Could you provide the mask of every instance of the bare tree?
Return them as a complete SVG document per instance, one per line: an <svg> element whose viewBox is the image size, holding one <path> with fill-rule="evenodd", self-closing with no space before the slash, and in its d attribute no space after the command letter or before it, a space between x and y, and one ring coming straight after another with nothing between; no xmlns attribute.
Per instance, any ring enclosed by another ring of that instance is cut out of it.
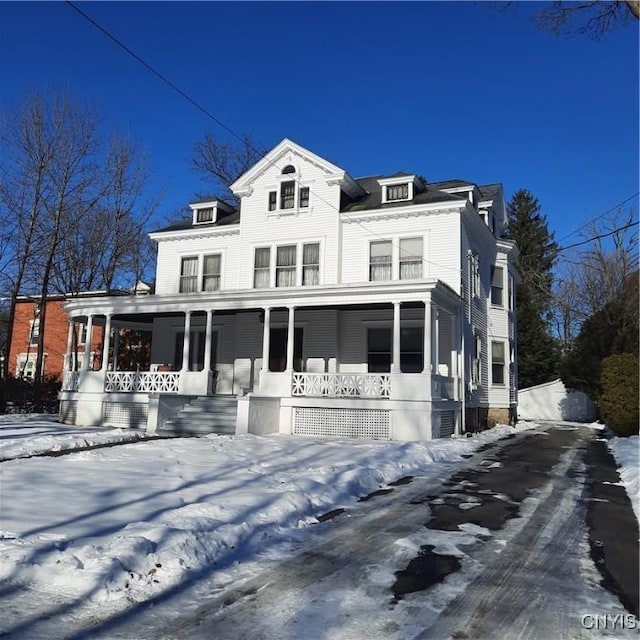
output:
<svg viewBox="0 0 640 640"><path fill-rule="evenodd" d="M212 134L207 133L202 140L194 144L194 152L193 165L201 174L204 179L212 181L216 191L212 198L222 199L231 202L238 202L233 193L229 190L229 186L258 161L267 152L259 145L255 144L250 135L244 135L241 142L233 144L216 139Z"/></svg>

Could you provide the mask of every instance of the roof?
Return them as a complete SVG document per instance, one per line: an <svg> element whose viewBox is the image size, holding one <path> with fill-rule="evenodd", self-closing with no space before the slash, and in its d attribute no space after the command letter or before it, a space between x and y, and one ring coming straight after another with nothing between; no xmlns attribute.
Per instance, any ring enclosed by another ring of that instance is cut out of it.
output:
<svg viewBox="0 0 640 640"><path fill-rule="evenodd" d="M483 198L492 199L501 193L503 188L501 183L496 183L494 184L486 185L478 187Z"/></svg>
<svg viewBox="0 0 640 640"><path fill-rule="evenodd" d="M240 212L236 211L228 215L215 222L194 224L191 218L175 223L163 228L155 230L153 233L184 230L195 228L213 228L231 225L240 223Z"/></svg>

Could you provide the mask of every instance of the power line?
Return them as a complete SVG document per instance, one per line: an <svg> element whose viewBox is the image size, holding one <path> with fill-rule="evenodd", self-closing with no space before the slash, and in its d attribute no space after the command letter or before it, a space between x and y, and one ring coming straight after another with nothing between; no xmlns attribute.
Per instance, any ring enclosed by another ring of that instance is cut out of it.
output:
<svg viewBox="0 0 640 640"><path fill-rule="evenodd" d="M637 226L638 223L634 221L620 227L614 229L606 233L600 234L576 243L562 247L556 250L556 253L559 253L568 249L574 248L594 241L595 240L600 239L611 236L620 231L623 231L634 226Z"/></svg>

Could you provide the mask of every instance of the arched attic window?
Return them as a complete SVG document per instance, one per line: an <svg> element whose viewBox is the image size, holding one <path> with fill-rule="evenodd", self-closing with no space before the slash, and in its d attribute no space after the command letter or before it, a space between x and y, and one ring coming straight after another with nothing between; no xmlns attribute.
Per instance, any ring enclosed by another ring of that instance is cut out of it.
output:
<svg viewBox="0 0 640 640"><path fill-rule="evenodd" d="M268 211L284 210L295 210L304 209L309 207L309 188L301 186L298 179L293 175L298 173L296 167L289 164L282 169L281 175L286 176L292 176L292 180L281 179L279 186L279 191L273 191L269 192Z"/></svg>

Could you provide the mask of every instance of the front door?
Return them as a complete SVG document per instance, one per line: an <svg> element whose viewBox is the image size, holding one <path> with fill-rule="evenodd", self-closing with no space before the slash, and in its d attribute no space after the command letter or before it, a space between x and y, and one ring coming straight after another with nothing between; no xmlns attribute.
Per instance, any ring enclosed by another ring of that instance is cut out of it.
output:
<svg viewBox="0 0 640 640"><path fill-rule="evenodd" d="M269 371L280 372L286 370L287 348L287 336L288 332L287 328L271 328L270 334ZM296 327L294 330L294 371L302 371L303 327Z"/></svg>

